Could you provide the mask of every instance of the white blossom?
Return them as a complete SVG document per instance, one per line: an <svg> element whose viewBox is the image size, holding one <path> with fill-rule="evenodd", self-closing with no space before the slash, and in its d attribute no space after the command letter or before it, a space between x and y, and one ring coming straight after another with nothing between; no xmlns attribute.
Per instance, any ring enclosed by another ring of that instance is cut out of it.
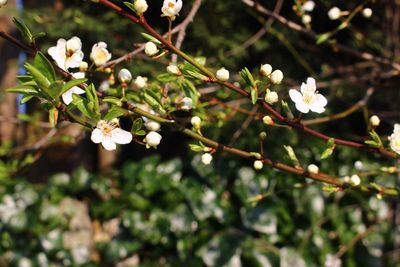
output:
<svg viewBox="0 0 400 267"><path fill-rule="evenodd" d="M393 133L389 136L390 146L392 150L399 154L400 154L400 124L395 124L394 127Z"/></svg>
<svg viewBox="0 0 400 267"><path fill-rule="evenodd" d="M326 258L325 262L324 267L341 267L342 263L341 259L334 256L335 255L329 254L326 257Z"/></svg>
<svg viewBox="0 0 400 267"><path fill-rule="evenodd" d="M134 3L134 8L135 10L138 14L142 14L147 11L148 7L148 5L146 1L147 0L135 0Z"/></svg>
<svg viewBox="0 0 400 267"><path fill-rule="evenodd" d="M270 76L270 79L271 83L275 84L279 84L281 83L283 79L283 75L282 71L278 69L278 70L273 71Z"/></svg>
<svg viewBox="0 0 400 267"><path fill-rule="evenodd" d="M53 59L60 68L66 71L70 68L78 68L83 60L84 55L81 50L82 46L81 40L75 36L67 41L64 39L59 39L56 46L51 47L48 49L48 53Z"/></svg>
<svg viewBox="0 0 400 267"><path fill-rule="evenodd" d="M73 87L64 93L62 95L62 99L65 104L68 105L72 102L73 99L72 94L84 94L85 92L86 91L77 86L75 86ZM76 79L80 79L85 77L85 73L83 72L79 72L75 73L72 73L72 76Z"/></svg>
<svg viewBox="0 0 400 267"><path fill-rule="evenodd" d="M189 110L193 108L193 101L192 99L188 97L184 97L181 101L181 109L184 110Z"/></svg>
<svg viewBox="0 0 400 267"><path fill-rule="evenodd" d="M0 0L0 8L6 5L8 1L9 0Z"/></svg>
<svg viewBox="0 0 400 267"><path fill-rule="evenodd" d="M318 174L319 172L319 167L314 164L311 164L307 166L307 171L312 174Z"/></svg>
<svg viewBox="0 0 400 267"><path fill-rule="evenodd" d="M191 119L191 123L193 127L199 129L201 125L201 121L200 117L196 116L193 116Z"/></svg>
<svg viewBox="0 0 400 267"><path fill-rule="evenodd" d="M316 91L316 82L314 78L309 77L306 83L302 83L301 88L301 92L295 89L290 89L289 94L292 101L295 102L297 110L303 113L308 113L310 110L314 112L321 113L325 111L325 107L327 103L327 99Z"/></svg>
<svg viewBox="0 0 400 267"><path fill-rule="evenodd" d="M162 12L162 16L165 16L171 18L171 20L174 20L177 15L179 15L179 13L182 7L182 0L164 0L163 5L161 10Z"/></svg>
<svg viewBox="0 0 400 267"><path fill-rule="evenodd" d="M376 115L374 115L370 117L369 121L371 125L371 126L376 127L378 127L380 124L380 118Z"/></svg>
<svg viewBox="0 0 400 267"><path fill-rule="evenodd" d="M277 102L278 100L278 94L274 91L272 91L268 89L266 89L265 102L271 105Z"/></svg>
<svg viewBox="0 0 400 267"><path fill-rule="evenodd" d="M355 186L356 186L360 185L361 181L360 177L357 175L355 174L351 176L350 179L351 183Z"/></svg>
<svg viewBox="0 0 400 267"><path fill-rule="evenodd" d="M263 64L262 66L261 64L260 70L260 74L267 77L272 73L272 66L269 64Z"/></svg>
<svg viewBox="0 0 400 267"><path fill-rule="evenodd" d="M156 44L150 41L146 43L144 49L146 55L151 57L152 56L153 56L158 53L159 50L158 49Z"/></svg>
<svg viewBox="0 0 400 267"><path fill-rule="evenodd" d="M263 167L263 162L260 160L256 160L255 162L254 160L253 166L255 170L261 170Z"/></svg>
<svg viewBox="0 0 400 267"><path fill-rule="evenodd" d="M306 1L301 7L302 11L306 12L310 12L314 10L315 4L315 2L310 0L308 1Z"/></svg>
<svg viewBox="0 0 400 267"><path fill-rule="evenodd" d="M107 50L107 44L104 42L99 42L95 44L94 44L91 51L90 57L93 61L96 66L98 67L102 66L108 62L111 58L112 57L111 53Z"/></svg>
<svg viewBox="0 0 400 267"><path fill-rule="evenodd" d="M138 88L140 89L145 87L147 84L148 77L147 79L147 77L137 76L134 82L134 85Z"/></svg>
<svg viewBox="0 0 400 267"><path fill-rule="evenodd" d="M166 68L168 73L173 75L177 75L177 76L182 74L179 68L175 65L169 64L171 65L167 66L167 68Z"/></svg>
<svg viewBox="0 0 400 267"><path fill-rule="evenodd" d="M145 126L147 130L152 131L156 131L160 130L161 126L159 123L154 121L148 120L149 121L145 122L144 126Z"/></svg>
<svg viewBox="0 0 400 267"><path fill-rule="evenodd" d="M132 78L131 72L127 69L123 68L125 69L121 69L118 74L118 78L121 83L127 83L131 82Z"/></svg>
<svg viewBox="0 0 400 267"><path fill-rule="evenodd" d="M336 20L340 18L341 16L341 11L338 7L334 6L336 7L332 7L328 12L328 17L332 20Z"/></svg>
<svg viewBox="0 0 400 267"><path fill-rule="evenodd" d="M373 12L371 8L364 8L362 12L363 16L366 18L370 18L372 16Z"/></svg>
<svg viewBox="0 0 400 267"><path fill-rule="evenodd" d="M148 148L152 147L157 148L158 144L159 145L162 138L162 136L158 133L154 131L150 131L146 136L144 140L146 143L146 147Z"/></svg>
<svg viewBox="0 0 400 267"><path fill-rule="evenodd" d="M220 68L216 73L216 78L221 81L225 81L229 80L229 72L228 70L224 68Z"/></svg>
<svg viewBox="0 0 400 267"><path fill-rule="evenodd" d="M204 165L209 165L211 162L213 158L211 154L209 153L205 153L201 156L201 160Z"/></svg>
<svg viewBox="0 0 400 267"><path fill-rule="evenodd" d="M104 120L100 120L97 124L96 128L92 132L91 136L91 140L95 143L101 143L103 147L107 150L116 150L116 144L129 144L132 140L132 135L131 133L120 128L118 119L114 119L108 122Z"/></svg>

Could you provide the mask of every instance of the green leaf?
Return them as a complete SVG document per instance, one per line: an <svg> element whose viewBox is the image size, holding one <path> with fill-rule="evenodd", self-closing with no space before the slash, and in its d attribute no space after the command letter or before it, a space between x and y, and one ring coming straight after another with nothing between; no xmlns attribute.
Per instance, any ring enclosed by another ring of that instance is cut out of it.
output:
<svg viewBox="0 0 400 267"><path fill-rule="evenodd" d="M143 90L142 93L142 97L146 103L150 105L154 110L158 111L165 112L159 100L158 101L158 96L153 92L150 90Z"/></svg>
<svg viewBox="0 0 400 267"><path fill-rule="evenodd" d="M329 157L333 154L334 149L332 148L328 148L325 150L324 151L321 156L321 160L324 159L325 159Z"/></svg>
<svg viewBox="0 0 400 267"><path fill-rule="evenodd" d="M98 99L96 90L93 84L91 84L85 88L87 99L87 106L90 111L97 117L100 117L100 114L99 101Z"/></svg>
<svg viewBox="0 0 400 267"><path fill-rule="evenodd" d="M133 123L132 125L131 132L135 133L141 130L143 125L143 119L141 118L137 118Z"/></svg>
<svg viewBox="0 0 400 267"><path fill-rule="evenodd" d="M317 36L316 44L318 45L323 43L327 41L331 36L332 34L330 32L326 32L328 33L321 34Z"/></svg>
<svg viewBox="0 0 400 267"><path fill-rule="evenodd" d="M121 99L116 97L110 96L108 96L104 98L103 101L104 102L112 104L117 106L121 106L122 104Z"/></svg>
<svg viewBox="0 0 400 267"><path fill-rule="evenodd" d="M192 77L203 81L207 81L209 79L204 75L203 75L200 73L196 71L189 70L185 71Z"/></svg>
<svg viewBox="0 0 400 267"><path fill-rule="evenodd" d="M197 152L203 152L204 148L202 146L195 144L189 144L189 147L192 151Z"/></svg>
<svg viewBox="0 0 400 267"><path fill-rule="evenodd" d="M139 136L143 136L146 135L146 131L142 130L140 130L134 133L134 134Z"/></svg>
<svg viewBox="0 0 400 267"><path fill-rule="evenodd" d="M162 44L159 40L152 36L146 33L143 33L142 31L141 35L146 39L156 44L160 45Z"/></svg>
<svg viewBox="0 0 400 267"><path fill-rule="evenodd" d="M198 98L198 93L196 88L193 84L193 83L186 79L181 79L179 83L179 84L181 88L185 93L186 96L192 99L193 103L193 107L195 107L197 106Z"/></svg>
<svg viewBox="0 0 400 267"><path fill-rule="evenodd" d="M253 88L251 90L251 98L253 105L256 104L256 103L258 99L258 90Z"/></svg>
<svg viewBox="0 0 400 267"><path fill-rule="evenodd" d="M60 95L61 95L70 89L75 86L77 86L86 82L88 80L85 78L81 78L83 79L75 79L71 80L64 84L59 94Z"/></svg>
<svg viewBox="0 0 400 267"><path fill-rule="evenodd" d="M21 33L21 34L26 41L30 44L34 42L33 36L31 32L27 26L21 21L14 17L13 20L13 22Z"/></svg>
<svg viewBox="0 0 400 267"><path fill-rule="evenodd" d="M112 119L117 118L124 115L128 113L128 111L127 110L117 106L112 106L114 107L110 108L106 115L105 114L104 119L108 121Z"/></svg>
<svg viewBox="0 0 400 267"><path fill-rule="evenodd" d="M55 127L56 124L58 119L58 112L57 108L54 107L49 110L49 122L51 127Z"/></svg>
<svg viewBox="0 0 400 267"><path fill-rule="evenodd" d="M168 82L175 81L177 78L177 76L167 73L162 73L164 74L157 75L156 79L161 82Z"/></svg>
<svg viewBox="0 0 400 267"><path fill-rule="evenodd" d="M281 103L283 109L287 117L288 118L292 120L293 118L294 120L294 116L287 102L286 102L282 100Z"/></svg>
<svg viewBox="0 0 400 267"><path fill-rule="evenodd" d="M364 143L370 145L370 146L378 148L381 147L381 144L376 142L377 141L370 140L366 140L368 141L364 141Z"/></svg>
<svg viewBox="0 0 400 267"><path fill-rule="evenodd" d="M136 9L134 8L134 4L129 2L123 2L128 8L136 13Z"/></svg>
<svg viewBox="0 0 400 267"><path fill-rule="evenodd" d="M25 95L21 98L20 103L20 104L24 104L26 103L34 97L33 95Z"/></svg>
<svg viewBox="0 0 400 267"><path fill-rule="evenodd" d="M299 160L298 159L292 147L288 145L289 146L285 146L284 144L284 147L290 159L296 167L300 166Z"/></svg>
<svg viewBox="0 0 400 267"><path fill-rule="evenodd" d="M383 144L380 137L379 136L375 131L376 130L371 130L369 133L369 134L373 141L375 141L375 143L377 143L379 147L383 146Z"/></svg>
<svg viewBox="0 0 400 267"><path fill-rule="evenodd" d="M51 83L55 82L56 78L56 75L53 66L43 53L39 52L35 55L34 62L34 66L48 79Z"/></svg>
<svg viewBox="0 0 400 267"><path fill-rule="evenodd" d="M27 86L21 85L23 86L16 86L12 88L7 89L6 91L10 93L22 94L26 95L27 94L31 95L35 95L39 93L39 92L36 87L31 86Z"/></svg>
<svg viewBox="0 0 400 267"><path fill-rule="evenodd" d="M72 105L76 106L80 112L86 116L87 117L91 118L93 114L87 106L87 101L79 95L75 94L72 94L73 102L72 100Z"/></svg>
<svg viewBox="0 0 400 267"><path fill-rule="evenodd" d="M247 66L240 71L240 74L243 79L246 83L247 85L253 88L256 88L256 84L254 79L251 73L248 69Z"/></svg>
<svg viewBox="0 0 400 267"><path fill-rule="evenodd" d="M51 84L47 77L42 74L42 72L32 65L28 63L25 63L25 67L30 74L31 74L33 79L39 87L47 92L48 92L49 88Z"/></svg>

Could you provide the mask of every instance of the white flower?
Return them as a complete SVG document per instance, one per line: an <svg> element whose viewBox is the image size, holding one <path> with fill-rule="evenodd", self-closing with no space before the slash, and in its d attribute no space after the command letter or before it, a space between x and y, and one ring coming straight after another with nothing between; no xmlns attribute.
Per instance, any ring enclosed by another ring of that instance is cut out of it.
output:
<svg viewBox="0 0 400 267"><path fill-rule="evenodd" d="M262 118L264 124L271 126L275 125L274 124L274 123L273 119L269 116L267 115Z"/></svg>
<svg viewBox="0 0 400 267"><path fill-rule="evenodd" d="M335 256L331 254L327 254L325 262L324 267L341 267L342 263L341 259L336 257Z"/></svg>
<svg viewBox="0 0 400 267"><path fill-rule="evenodd" d="M283 79L283 75L282 71L278 69L278 70L273 71L270 76L270 81L274 84L280 84Z"/></svg>
<svg viewBox="0 0 400 267"><path fill-rule="evenodd" d="M216 73L216 78L221 81L227 81L229 78L229 71L224 68L220 68Z"/></svg>
<svg viewBox="0 0 400 267"><path fill-rule="evenodd" d="M99 42L95 44L94 44L91 51L90 57L94 62L97 67L102 66L108 62L111 58L112 57L111 53L107 50L107 44L104 42Z"/></svg>
<svg viewBox="0 0 400 267"><path fill-rule="evenodd" d="M268 89L266 89L265 102L271 105L277 102L278 100L278 94L274 91L272 91Z"/></svg>
<svg viewBox="0 0 400 267"><path fill-rule="evenodd" d="M129 132L119 128L119 124L118 119L114 119L109 122L104 120L100 120L97 124L96 128L92 132L91 136L91 140L95 143L101 143L103 147L107 150L116 150L116 144L129 144L132 140L132 134Z"/></svg>
<svg viewBox="0 0 400 267"><path fill-rule="evenodd" d="M307 170L309 173L314 174L318 174L319 172L319 167L314 164L310 164L309 166L308 164Z"/></svg>
<svg viewBox="0 0 400 267"><path fill-rule="evenodd" d="M134 82L134 85L138 88L140 89L145 87L147 84L148 77L147 79L147 77L137 76Z"/></svg>
<svg viewBox="0 0 400 267"><path fill-rule="evenodd" d="M289 89L289 93L291 100L295 103L298 110L303 113L308 113L310 110L314 112L321 113L325 111L325 107L327 103L327 99L316 91L316 84L315 79L310 77L307 79L307 83L302 83L301 88L301 93L295 89Z"/></svg>
<svg viewBox="0 0 400 267"><path fill-rule="evenodd" d="M372 16L373 12L371 8L364 8L362 12L363 16L366 18L370 18Z"/></svg>
<svg viewBox="0 0 400 267"><path fill-rule="evenodd" d="M148 148L152 147L157 148L158 144L159 145L162 138L162 136L158 133L154 131L150 131L146 136L144 140L147 143L146 146Z"/></svg>
<svg viewBox="0 0 400 267"><path fill-rule="evenodd" d="M392 150L399 154L400 154L400 124L395 124L394 127L393 133L391 134L389 138L390 142L390 146Z"/></svg>
<svg viewBox="0 0 400 267"><path fill-rule="evenodd" d="M161 126L159 123L154 121L149 120L144 124L147 130L152 131L156 131L160 130Z"/></svg>
<svg viewBox="0 0 400 267"><path fill-rule="evenodd" d="M301 11L308 12L314 11L313 10L315 6L315 2L310 0L308 1L307 1L303 4L301 8L303 10Z"/></svg>
<svg viewBox="0 0 400 267"><path fill-rule="evenodd" d="M194 128L199 129L201 125L201 121L200 117L196 116L195 116L191 118L191 124L192 124Z"/></svg>
<svg viewBox="0 0 400 267"><path fill-rule="evenodd" d="M171 65L173 64L170 65L166 68L168 73L173 75L177 75L178 76L182 74L179 68L175 65Z"/></svg>
<svg viewBox="0 0 400 267"><path fill-rule="evenodd" d="M311 23L312 19L313 18L309 15L307 14L303 16L302 17L302 21L304 24L308 24Z"/></svg>
<svg viewBox="0 0 400 267"><path fill-rule="evenodd" d="M132 80L132 76L130 71L129 70L124 68L125 69L121 69L118 74L118 78L121 83L125 83L125 84L130 82Z"/></svg>
<svg viewBox="0 0 400 267"><path fill-rule="evenodd" d="M209 153L205 153L201 156L201 160L204 165L209 165L211 162L213 158L211 154Z"/></svg>
<svg viewBox="0 0 400 267"><path fill-rule="evenodd" d="M135 0L134 4L134 8L137 13L141 15L142 14L146 11L147 11L148 7L148 5L146 1L147 0Z"/></svg>
<svg viewBox="0 0 400 267"><path fill-rule="evenodd" d="M20 267L31 267L33 266L32 261L27 258L23 257L19 259L18 264L17 266Z"/></svg>
<svg viewBox="0 0 400 267"><path fill-rule="evenodd" d="M361 181L360 177L357 175L355 174L350 177L350 182L355 186L356 186L360 185Z"/></svg>
<svg viewBox="0 0 400 267"><path fill-rule="evenodd" d="M188 97L184 97L181 101L182 104L181 107L182 110L189 110L193 108L193 103L192 99Z"/></svg>
<svg viewBox="0 0 400 267"><path fill-rule="evenodd" d="M81 40L77 37L73 37L67 41L64 39L59 39L56 46L51 47L48 49L48 53L53 59L60 68L66 71L70 68L78 68L83 60L84 55L81 50L82 46Z"/></svg>
<svg viewBox="0 0 400 267"><path fill-rule="evenodd" d="M163 5L161 10L163 14L161 15L163 16L170 17L173 21L175 18L175 16L179 15L179 13L182 7L182 0L164 0Z"/></svg>
<svg viewBox="0 0 400 267"><path fill-rule="evenodd" d="M261 170L263 167L263 162L260 160L256 160L255 162L254 160L253 166L255 170Z"/></svg>
<svg viewBox="0 0 400 267"><path fill-rule="evenodd" d="M8 1L9 0L0 0L0 8L6 5Z"/></svg>
<svg viewBox="0 0 400 267"><path fill-rule="evenodd" d="M262 66L261 64L260 70L260 74L267 77L272 73L272 66L269 64L263 64Z"/></svg>
<svg viewBox="0 0 400 267"><path fill-rule="evenodd" d="M75 86L73 87L64 93L62 95L62 99L65 104L68 105L72 102L73 98L72 99L72 94L84 94L85 92L86 91L77 86ZM80 79L85 77L85 73L83 72L79 72L75 73L72 73L72 76L76 79Z"/></svg>
<svg viewBox="0 0 400 267"><path fill-rule="evenodd" d="M341 16L341 11L338 7L334 6L336 7L332 7L328 12L328 17L332 20L336 20L340 18Z"/></svg>
<svg viewBox="0 0 400 267"><path fill-rule="evenodd" d="M146 43L144 48L145 52L146 55L151 57L152 56L153 56L158 53L159 50L158 49L156 44L152 42L151 43L150 41Z"/></svg>
<svg viewBox="0 0 400 267"><path fill-rule="evenodd" d="M380 118L376 115L374 115L370 117L369 121L371 125L371 126L376 127L380 125Z"/></svg>

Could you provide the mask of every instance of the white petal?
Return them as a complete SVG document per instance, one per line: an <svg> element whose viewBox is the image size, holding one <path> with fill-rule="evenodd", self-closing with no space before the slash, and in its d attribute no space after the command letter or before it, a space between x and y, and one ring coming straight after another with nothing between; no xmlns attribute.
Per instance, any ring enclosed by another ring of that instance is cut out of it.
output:
<svg viewBox="0 0 400 267"><path fill-rule="evenodd" d="M78 50L80 51L77 51L70 57L66 59L66 68L78 68L83 60L84 55L82 51Z"/></svg>
<svg viewBox="0 0 400 267"><path fill-rule="evenodd" d="M317 94L316 97L316 102L317 100L319 104L324 107L325 106L327 105L327 100L323 95L319 94Z"/></svg>
<svg viewBox="0 0 400 267"><path fill-rule="evenodd" d="M96 128L92 131L91 138L92 142L97 143L101 143L104 139L105 138L101 130L97 128Z"/></svg>
<svg viewBox="0 0 400 267"><path fill-rule="evenodd" d="M85 78L85 73L83 72L75 72L77 73L72 73L72 76L77 79L80 79Z"/></svg>
<svg viewBox="0 0 400 267"><path fill-rule="evenodd" d="M127 144L131 142L132 140L132 135L131 133L120 128L116 128L112 130L111 137L112 141L118 144Z"/></svg>
<svg viewBox="0 0 400 267"><path fill-rule="evenodd" d="M62 99L65 104L68 105L72 102L73 98L72 99L73 89L69 89L69 90L62 94Z"/></svg>
<svg viewBox="0 0 400 267"><path fill-rule="evenodd" d="M290 89L289 91L289 95L292 101L296 103L298 102L302 102L303 95L302 97L302 95L298 90L294 89Z"/></svg>
<svg viewBox="0 0 400 267"><path fill-rule="evenodd" d="M65 70L66 50L66 40L62 39L59 39L56 46L51 47L48 49L48 53L53 59L57 64L58 66L64 70Z"/></svg>
<svg viewBox="0 0 400 267"><path fill-rule="evenodd" d="M310 109L309 105L306 105L304 102L300 101L301 102L296 102L296 109L301 112L304 113L308 113Z"/></svg>
<svg viewBox="0 0 400 267"><path fill-rule="evenodd" d="M102 143L102 146L107 150L112 151L110 150L114 150L116 149L116 145L111 138L112 137L106 136L101 143Z"/></svg>
<svg viewBox="0 0 400 267"><path fill-rule="evenodd" d="M74 94L84 94L85 92L86 91L77 86L73 86L71 90L72 90Z"/></svg>
<svg viewBox="0 0 400 267"><path fill-rule="evenodd" d="M318 113L322 113L326 110L325 109L323 106L318 105L311 105L310 108L311 111Z"/></svg>

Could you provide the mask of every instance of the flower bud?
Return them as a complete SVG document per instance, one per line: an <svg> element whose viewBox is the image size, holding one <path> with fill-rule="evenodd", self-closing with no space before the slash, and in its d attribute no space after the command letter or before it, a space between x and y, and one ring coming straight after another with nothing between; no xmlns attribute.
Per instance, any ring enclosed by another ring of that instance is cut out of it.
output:
<svg viewBox="0 0 400 267"><path fill-rule="evenodd" d="M259 138L262 140L265 140L267 137L267 133L264 131L259 134Z"/></svg>
<svg viewBox="0 0 400 267"><path fill-rule="evenodd" d="M184 97L181 101L181 109L184 110L189 110L193 108L193 103L192 99L188 97Z"/></svg>
<svg viewBox="0 0 400 267"><path fill-rule="evenodd" d="M151 43L150 41L145 44L145 49L144 47L145 53L146 55L151 57L152 56L153 56L158 53L159 50L158 49L156 44L152 42Z"/></svg>
<svg viewBox="0 0 400 267"><path fill-rule="evenodd" d="M260 74L267 77L272 73L272 66L269 64L263 64L262 66L261 64L260 70Z"/></svg>
<svg viewBox="0 0 400 267"><path fill-rule="evenodd" d="M179 68L175 65L170 65L166 68L168 73L174 75L178 76L182 74Z"/></svg>
<svg viewBox="0 0 400 267"><path fill-rule="evenodd" d="M134 8L136 12L140 15L144 13L148 9L148 5L146 1L147 0L135 0L134 4Z"/></svg>
<svg viewBox="0 0 400 267"><path fill-rule="evenodd" d="M254 162L253 166L255 170L261 170L263 167L263 162L261 160L258 160L254 161Z"/></svg>
<svg viewBox="0 0 400 267"><path fill-rule="evenodd" d="M314 174L318 174L319 172L319 167L314 164L310 164L309 166L308 164L307 170L309 173Z"/></svg>
<svg viewBox="0 0 400 267"><path fill-rule="evenodd" d="M82 61L79 66L79 70L82 72L86 72L88 69L88 63L84 61Z"/></svg>
<svg viewBox="0 0 400 267"><path fill-rule="evenodd" d="M355 174L350 177L350 182L355 186L356 186L360 185L361 181L360 177L357 175Z"/></svg>
<svg viewBox="0 0 400 267"><path fill-rule="evenodd" d="M371 125L371 126L376 127L378 127L380 124L380 120L378 116L376 115L374 115L370 117L369 121Z"/></svg>
<svg viewBox="0 0 400 267"><path fill-rule="evenodd" d="M129 83L131 82L132 78L132 76L129 70L127 69L121 69L119 72L118 77L119 81L124 84Z"/></svg>
<svg viewBox="0 0 400 267"><path fill-rule="evenodd" d="M306 14L302 16L302 21L304 24L308 24L311 23L312 19L312 17L310 15Z"/></svg>
<svg viewBox="0 0 400 267"><path fill-rule="evenodd" d="M211 154L209 153L205 153L201 156L201 160L204 165L209 165L211 162L213 158Z"/></svg>
<svg viewBox="0 0 400 267"><path fill-rule="evenodd" d="M134 85L138 88L140 89L145 87L147 84L148 77L147 79L147 77L137 76L134 82Z"/></svg>
<svg viewBox="0 0 400 267"><path fill-rule="evenodd" d="M225 81L229 80L229 71L224 68L220 68L216 73L216 78L221 81Z"/></svg>
<svg viewBox="0 0 400 267"><path fill-rule="evenodd" d="M273 120L270 116L266 115L268 116L264 116L263 119L263 123L267 125L272 126L274 125L274 121Z"/></svg>
<svg viewBox="0 0 400 267"><path fill-rule="evenodd" d="M191 124L192 124L194 128L199 129L200 129L201 125L201 121L200 117L196 116L195 116L191 118Z"/></svg>
<svg viewBox="0 0 400 267"><path fill-rule="evenodd" d="M159 145L162 138L162 136L158 133L154 131L150 131L146 136L144 141L147 143L147 148L152 147L156 148Z"/></svg>
<svg viewBox="0 0 400 267"><path fill-rule="evenodd" d="M270 81L274 84L280 84L283 79L283 75L282 71L278 69L278 70L273 71L270 76Z"/></svg>
<svg viewBox="0 0 400 267"><path fill-rule="evenodd" d="M268 89L266 89L265 102L271 105L277 102L278 100L278 94L274 91L272 91Z"/></svg>
<svg viewBox="0 0 400 267"><path fill-rule="evenodd" d="M161 125L157 122L153 121L148 121L143 125L145 126L147 130L152 131L156 131L160 130Z"/></svg>
<svg viewBox="0 0 400 267"><path fill-rule="evenodd" d="M97 67L102 66L108 62L111 58L112 57L111 53L107 50L107 44L104 42L99 42L95 44L94 44L91 52L90 57L94 62Z"/></svg>
<svg viewBox="0 0 400 267"><path fill-rule="evenodd" d="M373 12L371 8L364 8L362 12L363 16L366 18L370 18L372 16Z"/></svg>
<svg viewBox="0 0 400 267"><path fill-rule="evenodd" d="M341 16L341 11L338 7L334 6L336 7L332 7L328 12L328 17L332 20L336 20L340 18Z"/></svg>

